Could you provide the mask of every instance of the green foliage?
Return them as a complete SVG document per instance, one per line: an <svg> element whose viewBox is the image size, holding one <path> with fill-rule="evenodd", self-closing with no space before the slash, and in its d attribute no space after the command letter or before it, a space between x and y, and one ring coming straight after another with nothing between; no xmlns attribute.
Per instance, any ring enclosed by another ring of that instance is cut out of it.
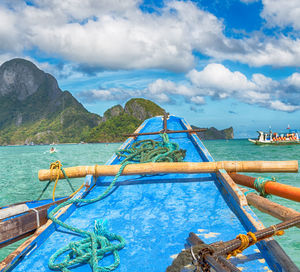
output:
<svg viewBox="0 0 300 272"><path fill-rule="evenodd" d="M153 102L149 100L141 98L132 98L134 99L130 99L125 105L125 111L129 114L135 116L136 114L136 107L141 108L142 108L146 115L145 117L147 118L159 115L163 115L165 111L164 109L163 109Z"/></svg>
<svg viewBox="0 0 300 272"><path fill-rule="evenodd" d="M101 123L101 117L95 114L90 113L67 91L59 93L53 98L48 90L50 82L46 81L39 88L37 92L21 101L13 95L0 97L0 145L23 144L29 144L34 141L34 144L69 143L85 141L86 142L120 142L127 138L122 135L134 132L137 127L147 118L157 115L162 115L164 110L151 101L143 99L132 99L126 103L127 112L119 105L113 107L106 112L106 121Z"/></svg>
<svg viewBox="0 0 300 272"><path fill-rule="evenodd" d="M125 113L121 114L121 115L113 117L105 122L102 123L98 126L92 129L90 135L86 138L86 142L120 142L125 140L124 134L133 133L138 126L143 122L134 117Z"/></svg>

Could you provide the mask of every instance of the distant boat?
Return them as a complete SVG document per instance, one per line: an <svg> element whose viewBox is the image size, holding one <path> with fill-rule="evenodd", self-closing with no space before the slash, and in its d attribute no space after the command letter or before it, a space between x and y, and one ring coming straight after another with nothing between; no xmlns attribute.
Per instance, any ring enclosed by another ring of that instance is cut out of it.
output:
<svg viewBox="0 0 300 272"><path fill-rule="evenodd" d="M257 139L247 139L251 142L257 145L285 145L300 144L299 136L298 132L294 131L290 131L287 133L278 133L270 131L267 133L268 132L257 131L259 135ZM288 129L290 130L289 126Z"/></svg>
<svg viewBox="0 0 300 272"><path fill-rule="evenodd" d="M51 147L50 152L49 150L50 154L55 153L57 152L55 148Z"/></svg>

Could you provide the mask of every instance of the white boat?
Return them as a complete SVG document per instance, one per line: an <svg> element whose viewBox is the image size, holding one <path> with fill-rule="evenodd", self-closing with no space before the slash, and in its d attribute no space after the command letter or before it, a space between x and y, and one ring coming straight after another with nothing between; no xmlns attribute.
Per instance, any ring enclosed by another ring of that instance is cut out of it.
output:
<svg viewBox="0 0 300 272"><path fill-rule="evenodd" d="M268 133L260 131L257 131L259 135L257 139L247 139L251 142L258 145L271 145L269 144L278 145L283 145L300 144L299 136L298 132L295 131L291 131L287 133L278 133L270 131Z"/></svg>

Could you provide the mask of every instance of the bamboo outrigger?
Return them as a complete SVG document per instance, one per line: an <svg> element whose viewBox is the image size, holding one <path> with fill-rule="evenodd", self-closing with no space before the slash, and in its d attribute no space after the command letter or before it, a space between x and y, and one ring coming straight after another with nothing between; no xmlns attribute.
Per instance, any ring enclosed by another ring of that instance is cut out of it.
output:
<svg viewBox="0 0 300 272"><path fill-rule="evenodd" d="M173 173L184 173L188 174L205 173L209 173L218 172L221 168L229 172L294 172L298 172L298 161L221 161L219 162L177 162L172 164L163 162L155 163L150 163L132 164L127 166L122 173L122 175L143 175L150 174ZM87 175L91 175L96 177L103 176L115 176L118 172L121 166L119 165L95 165L93 166L81 166L65 168L64 171L69 178L79 178L84 177ZM61 170L59 173L55 170L43 169L45 170L40 170L38 176L40 181L50 180L54 180L58 174L60 179L66 178Z"/></svg>
<svg viewBox="0 0 300 272"><path fill-rule="evenodd" d="M165 271L179 252L184 248L185 241L190 232L194 232L207 245L221 240L225 241L234 239L239 233L263 231L264 226L247 204L247 199L225 170L234 171L245 169L245 165L234 162L229 162L229 169L225 163L214 162L212 157L198 137L185 120L171 115L166 122L166 118L156 117L146 120L135 133L120 148L131 148L137 140L149 139L160 140L160 135L148 135L142 134L159 131L163 128L168 127L181 132L169 134L170 141L178 144L180 148L186 150L185 162L176 164L170 163L172 171L157 169L165 163L139 165L127 165L124 170L125 175L120 177L113 189L100 201L87 205L73 203L62 208L55 214L55 218L64 223L85 231L94 228L96 218L106 218L110 224L109 231L122 236L126 242L125 248L119 250L120 262L115 271L143 271L148 272ZM52 271L48 265L50 257L60 248L64 248L71 242L71 246L75 251L66 257L70 261L80 253L84 253L81 248L76 246L80 237L48 220L46 224L42 226L16 250L0 263L0 271ZM272 271L276 272L291 271L295 272L299 270L276 241L272 238L268 238L246 249L241 256L233 257L231 261L237 269L244 271ZM92 174L85 177L85 186L74 196L73 200L90 200L104 193L114 178L109 175L114 175L122 162L122 158L114 155L104 167L92 167L91 172L85 171L79 175ZM277 165L273 162L267 162L267 170L263 170L262 165L256 166L256 171L288 171L295 172L297 167L296 162L284 163L287 168ZM105 266L115 264L115 252L107 254L100 259L98 265ZM92 270L89 264L89 260L68 268L72 271L80 272ZM55 176L56 169L52 176L47 173L43 179L47 180ZM200 165L206 165L206 170L194 169ZM185 170L191 166L193 170L189 172ZM137 166L144 168L136 171ZM235 241L235 247L239 242ZM98 247L97 252L102 251ZM255 170L252 165L251 171Z"/></svg>

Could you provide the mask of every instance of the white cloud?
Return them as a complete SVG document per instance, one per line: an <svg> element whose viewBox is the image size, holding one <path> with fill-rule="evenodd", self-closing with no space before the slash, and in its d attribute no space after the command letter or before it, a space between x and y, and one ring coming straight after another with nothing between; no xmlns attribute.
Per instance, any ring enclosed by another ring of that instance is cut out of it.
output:
<svg viewBox="0 0 300 272"><path fill-rule="evenodd" d="M44 1L36 1L36 6L28 6L23 3L15 6L12 13L7 7L2 6L3 14L8 13L2 22L3 30L10 29L0 38L2 42L11 40L19 47L25 46L29 48L36 47L43 52L82 64L111 69L162 68L179 71L191 69L194 64L193 50L197 47L204 47L211 46L216 39L221 40L225 37L222 35L223 25L215 16L199 9L190 2L168 1L164 8L160 9L161 14L151 13L144 13L138 8L139 1L77 1ZM14 37L18 37L18 41Z"/></svg>
<svg viewBox="0 0 300 272"><path fill-rule="evenodd" d="M261 14L262 17L267 20L267 23L271 26L277 26L282 27L291 26L295 29L299 30L300 28L300 5L299 0L263 0L263 10Z"/></svg>
<svg viewBox="0 0 300 272"><path fill-rule="evenodd" d="M1 4L0 7L0 52L9 52L13 51L16 52L20 52L24 47L23 41L24 43L24 41L22 36L18 28L16 15L11 11L7 9L1 7Z"/></svg>
<svg viewBox="0 0 300 272"><path fill-rule="evenodd" d="M300 109L300 106L298 106L288 105L278 100L274 101L270 101L270 108L281 111L293 112L294 111Z"/></svg>
<svg viewBox="0 0 300 272"><path fill-rule="evenodd" d="M287 84L293 86L300 88L300 73L296 73L298 72L294 73L286 79Z"/></svg>
<svg viewBox="0 0 300 272"><path fill-rule="evenodd" d="M94 103L98 100L99 101L118 101L125 100L131 97L132 96L137 96L137 94L132 92L133 91L124 90L116 88L113 88L109 89L95 89L81 92L79 95L80 98L86 102L90 103Z"/></svg>
<svg viewBox="0 0 300 272"><path fill-rule="evenodd" d="M193 70L187 74L187 76L197 89L195 95L198 93L202 94L206 93L206 96L212 96L220 99L233 98L248 104L256 104L271 109L290 112L297 110L300 108L297 104L300 99L295 99L295 91L290 92L292 83L295 83L296 79L300 82L300 75L295 73L287 79L281 82L272 80L272 79L261 74L253 74L251 79L249 79L243 74L237 71L233 72L221 64L212 63L208 65L201 71ZM197 95L189 100L195 103Z"/></svg>
<svg viewBox="0 0 300 272"><path fill-rule="evenodd" d="M85 91L80 94L81 98L88 102L93 102L97 100L108 100L123 101L132 97L142 97L150 99L160 103L176 103L180 97L192 105L200 105L205 104L205 97L211 97L221 99L232 98L247 104L253 104L270 109L288 112L292 112L300 109L300 73L295 73L280 81L276 81L261 74L253 74L251 78L247 78L242 72L228 70L223 64L210 63L200 71L194 69L185 75L189 81L182 83L178 83L168 80L158 79L148 85L146 88L138 90L114 88Z"/></svg>
<svg viewBox="0 0 300 272"><path fill-rule="evenodd" d="M192 103L197 104L205 104L205 99L203 97L199 96L193 96L190 100Z"/></svg>
<svg viewBox="0 0 300 272"><path fill-rule="evenodd" d="M46 55L61 58L65 61L92 68L117 69L136 69L159 68L177 71L190 71L195 65L195 58L193 52L197 51L211 58L210 61L219 62L226 60L236 61L254 66L270 65L280 67L291 66L300 67L300 42L299 33L295 32L290 36L278 35L274 37L269 37L260 32L251 33L250 37L238 39L225 37L225 26L222 20L210 13L201 9L191 2L171 0L166 2L164 8L157 8L157 13L145 13L139 9L140 0L105 0L101 1L93 0L82 1L76 0L49 0L34 1L34 6L30 6L21 1L5 1L0 3L0 51L19 55L26 50L37 49ZM293 26L296 31L300 29L298 0L280 1L263 0L264 7L262 15L268 21L268 25ZM249 3L253 0L242 0Z"/></svg>
<svg viewBox="0 0 300 272"><path fill-rule="evenodd" d="M187 74L189 78L193 84L202 89L217 90L221 92L224 91L230 93L235 91L251 89L255 87L254 83L249 81L246 76L239 72L232 72L221 64L212 63L207 65L202 71L193 70Z"/></svg>

